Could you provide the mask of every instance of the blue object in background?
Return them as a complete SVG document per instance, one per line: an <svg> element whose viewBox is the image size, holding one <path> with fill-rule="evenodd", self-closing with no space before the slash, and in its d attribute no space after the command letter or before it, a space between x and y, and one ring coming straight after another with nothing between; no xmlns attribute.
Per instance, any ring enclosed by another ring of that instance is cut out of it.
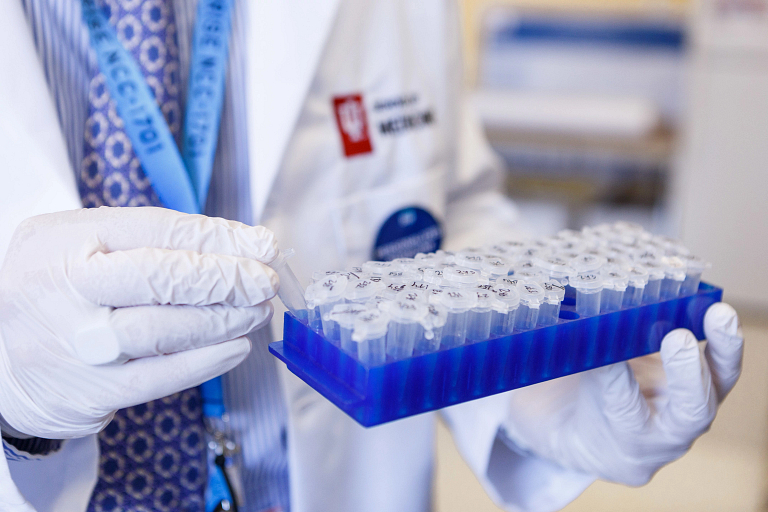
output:
<svg viewBox="0 0 768 512"><path fill-rule="evenodd" d="M700 340L704 339L703 318L708 307L721 300L723 290L701 282L697 294L580 319L573 305L563 303L558 324L423 355L368 368L326 340L290 314L285 314L284 341L270 344L269 350L287 365L291 371L362 425L368 427L617 362L657 352L665 335L676 328L687 328Z"/></svg>
<svg viewBox="0 0 768 512"><path fill-rule="evenodd" d="M442 240L442 230L438 222L431 213L420 207L412 206L396 211L385 221L378 233L375 244L372 259L382 261L388 261L398 258L412 258L418 253L428 253L438 251Z"/></svg>

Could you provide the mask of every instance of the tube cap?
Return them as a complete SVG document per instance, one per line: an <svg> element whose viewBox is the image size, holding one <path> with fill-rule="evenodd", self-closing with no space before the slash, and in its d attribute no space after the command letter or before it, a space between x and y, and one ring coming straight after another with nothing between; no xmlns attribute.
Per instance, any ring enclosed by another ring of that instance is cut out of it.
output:
<svg viewBox="0 0 768 512"><path fill-rule="evenodd" d="M629 282L629 276L627 272L620 268L616 267L608 267L602 270L601 275L603 279L603 285L604 289L619 291L625 291Z"/></svg>
<svg viewBox="0 0 768 512"><path fill-rule="evenodd" d="M392 262L376 261L367 261L362 266L363 272L368 274L375 275L384 275L388 273L392 268Z"/></svg>
<svg viewBox="0 0 768 512"><path fill-rule="evenodd" d="M643 268L647 271L649 276L649 280L657 280L665 278L665 266L660 262L653 260L646 260L641 262L637 265Z"/></svg>
<svg viewBox="0 0 768 512"><path fill-rule="evenodd" d="M544 297L544 291L542 287L538 282L525 280L518 282L517 289L520 295L520 303L534 309L539 307Z"/></svg>
<svg viewBox="0 0 768 512"><path fill-rule="evenodd" d="M441 302L441 297L445 292L446 288L438 287L433 287L429 290L428 299L429 304L436 304Z"/></svg>
<svg viewBox="0 0 768 512"><path fill-rule="evenodd" d="M662 261L665 266L665 278L677 281L684 281L686 276L687 266L685 262L680 258L675 256L664 257Z"/></svg>
<svg viewBox="0 0 768 512"><path fill-rule="evenodd" d="M705 269L711 268L711 264L705 260L697 256L689 254L689 255L680 256L681 259L686 262L687 266L687 274L695 274L702 273Z"/></svg>
<svg viewBox="0 0 768 512"><path fill-rule="evenodd" d="M369 310L368 306L353 304L337 304L327 316L331 320L337 322L342 328L353 330L355 318L362 313Z"/></svg>
<svg viewBox="0 0 768 512"><path fill-rule="evenodd" d="M606 264L606 258L592 254L584 253L570 260L569 265L578 273L593 273L599 270L602 266Z"/></svg>
<svg viewBox="0 0 768 512"><path fill-rule="evenodd" d="M502 313L507 313L517 308L520 303L520 293L514 285L513 287L501 287L494 290L496 298L496 302L494 309Z"/></svg>
<svg viewBox="0 0 768 512"><path fill-rule="evenodd" d="M398 268L404 271L411 271L415 269L419 265L414 258L398 258L391 261L392 267L394 268Z"/></svg>
<svg viewBox="0 0 768 512"><path fill-rule="evenodd" d="M425 320L428 310L426 301L403 299L397 298L390 306L388 311L390 316L391 321L402 323L421 323Z"/></svg>
<svg viewBox="0 0 768 512"><path fill-rule="evenodd" d="M313 305L317 306L334 302L342 299L347 286L348 280L346 276L341 274L332 274L313 284Z"/></svg>
<svg viewBox="0 0 768 512"><path fill-rule="evenodd" d="M426 330L425 337L435 329L443 327L447 321L447 310L442 304L428 304L428 313L426 318L424 324ZM432 339L431 337L426 339Z"/></svg>
<svg viewBox="0 0 768 512"><path fill-rule="evenodd" d="M518 271L516 269L514 276L521 280L541 282L547 279L542 271L536 268L531 269L522 270Z"/></svg>
<svg viewBox="0 0 768 512"><path fill-rule="evenodd" d="M576 274L576 271L569 265L567 260L554 255L546 258L537 258L533 260L536 268L543 270L547 276L552 277L561 278L571 276Z"/></svg>
<svg viewBox="0 0 768 512"><path fill-rule="evenodd" d="M344 293L344 299L355 302L364 302L375 296L384 289L384 284L380 282L375 282L369 279L349 280Z"/></svg>
<svg viewBox="0 0 768 512"><path fill-rule="evenodd" d="M440 251L436 253L419 253L415 255L414 259L420 266L425 267L441 267L444 263L444 258Z"/></svg>
<svg viewBox="0 0 768 512"><path fill-rule="evenodd" d="M641 266L634 266L636 267L631 267L627 270L628 278L628 285L629 285L635 288L644 288L649 280L649 275L647 270Z"/></svg>
<svg viewBox="0 0 768 512"><path fill-rule="evenodd" d="M425 291L410 289L406 289L398 293L396 300L427 303L428 299L428 293Z"/></svg>
<svg viewBox="0 0 768 512"><path fill-rule="evenodd" d="M492 289L477 288L476 291L476 302L473 309L491 309L496 301L495 295L495 291Z"/></svg>
<svg viewBox="0 0 768 512"><path fill-rule="evenodd" d="M455 313L467 311L475 306L476 296L475 290L450 288L445 290L440 297L440 303L450 312Z"/></svg>
<svg viewBox="0 0 768 512"><path fill-rule="evenodd" d="M517 287L520 278L515 276L503 276L496 279L493 284L494 288L498 289L505 288L513 288Z"/></svg>
<svg viewBox="0 0 768 512"><path fill-rule="evenodd" d="M478 282L480 275L479 271L464 267L448 267L443 270L443 279L445 284L449 284L455 286L473 286Z"/></svg>
<svg viewBox="0 0 768 512"><path fill-rule="evenodd" d="M553 304L557 304L563 301L565 294L565 287L558 282L553 280L548 280L540 284L544 292L544 300L548 303Z"/></svg>
<svg viewBox="0 0 768 512"><path fill-rule="evenodd" d="M579 291L597 291L603 289L603 280L599 273L581 273L569 280L569 284Z"/></svg>
<svg viewBox="0 0 768 512"><path fill-rule="evenodd" d="M483 263L483 256L481 252L473 250L464 250L454 254L454 264L458 265L458 266L476 270L480 270Z"/></svg>
<svg viewBox="0 0 768 512"><path fill-rule="evenodd" d="M443 270L436 268L426 268L422 274L422 280L434 286L439 286L443 281Z"/></svg>
<svg viewBox="0 0 768 512"><path fill-rule="evenodd" d="M352 337L352 341L361 342L380 338L386 335L390 318L388 313L376 308L370 308L355 318Z"/></svg>
<svg viewBox="0 0 768 512"><path fill-rule="evenodd" d="M483 257L481 268L481 274L485 275L492 279L498 276L507 276L510 269L510 264L505 258L497 256L487 255Z"/></svg>

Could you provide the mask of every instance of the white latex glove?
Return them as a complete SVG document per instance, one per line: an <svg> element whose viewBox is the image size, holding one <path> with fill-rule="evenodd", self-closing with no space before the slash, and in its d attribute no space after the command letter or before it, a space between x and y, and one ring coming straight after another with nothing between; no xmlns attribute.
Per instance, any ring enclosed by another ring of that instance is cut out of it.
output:
<svg viewBox="0 0 768 512"><path fill-rule="evenodd" d="M43 215L26 220L15 232L0 272L0 414L10 428L25 435L57 439L79 437L98 432L108 424L116 410L157 399L187 389L228 371L242 361L251 350L246 334L269 321L273 311L270 302L278 286L276 274L264 264L277 256L274 235L266 228L156 208L102 208ZM0 510L17 500L2 477L8 475L4 460L0 467ZM114 360L129 361L122 364L93 365Z"/></svg>
<svg viewBox="0 0 768 512"><path fill-rule="evenodd" d="M511 393L511 412L504 426L507 437L520 449L568 468L606 480L636 486L645 484L664 465L682 456L699 436L708 430L719 405L735 384L741 372L743 340L736 312L727 304L719 303L710 307L705 316L704 329L708 340L703 354L694 336L687 330L679 329L671 332L663 339L660 353L566 377L520 389Z"/></svg>

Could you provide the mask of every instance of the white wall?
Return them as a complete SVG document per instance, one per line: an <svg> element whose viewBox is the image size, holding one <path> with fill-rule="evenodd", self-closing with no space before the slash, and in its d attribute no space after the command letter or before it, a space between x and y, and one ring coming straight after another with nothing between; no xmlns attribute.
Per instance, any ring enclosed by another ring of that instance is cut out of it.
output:
<svg viewBox="0 0 768 512"><path fill-rule="evenodd" d="M715 9L712 2L702 2L694 23L695 38L690 71L689 104L684 145L673 202L680 208L682 238L692 250L710 260L713 266L706 279L725 288L725 299L758 308L768 308L768 37L768 16L757 13L724 13ZM768 14L768 1L764 10Z"/></svg>

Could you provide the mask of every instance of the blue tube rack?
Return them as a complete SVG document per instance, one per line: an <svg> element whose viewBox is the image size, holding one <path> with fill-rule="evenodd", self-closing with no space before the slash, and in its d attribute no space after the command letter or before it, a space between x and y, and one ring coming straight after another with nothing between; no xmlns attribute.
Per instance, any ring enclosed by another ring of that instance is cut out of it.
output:
<svg viewBox="0 0 768 512"><path fill-rule="evenodd" d="M559 323L483 341L370 367L366 367L289 313L285 314L284 341L269 344L269 351L286 364L288 369L362 425L369 427L567 375L657 352L664 336L676 328L688 328L700 340L704 339L703 318L708 307L722 298L722 289L702 282L696 294L579 319L572 302L563 302Z"/></svg>

